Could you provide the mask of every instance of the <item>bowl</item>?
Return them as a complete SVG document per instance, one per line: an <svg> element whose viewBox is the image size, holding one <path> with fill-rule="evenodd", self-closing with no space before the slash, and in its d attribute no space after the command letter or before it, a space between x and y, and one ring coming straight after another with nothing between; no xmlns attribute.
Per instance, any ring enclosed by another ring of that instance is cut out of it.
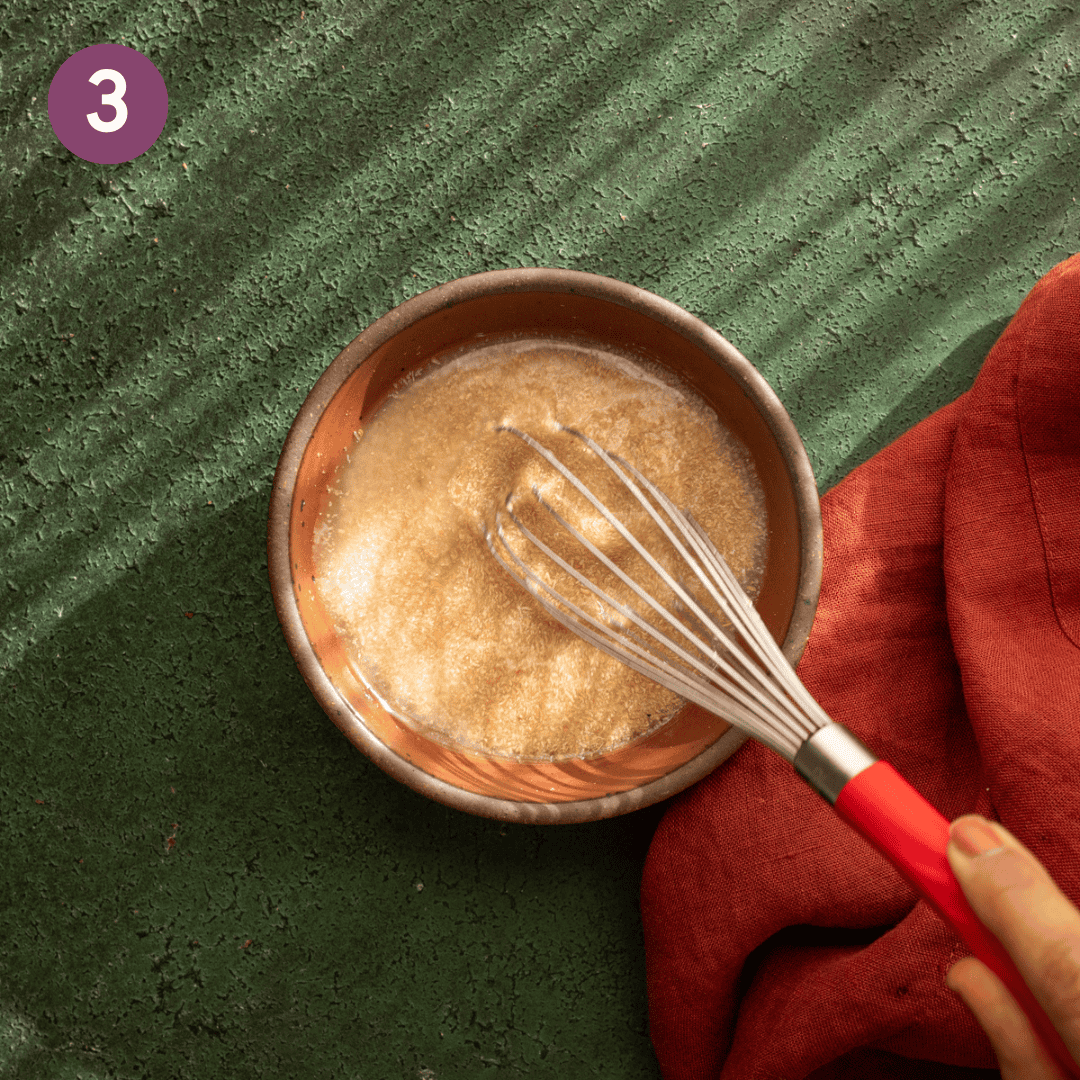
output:
<svg viewBox="0 0 1080 1080"><path fill-rule="evenodd" d="M345 647L315 591L313 528L328 501L328 483L355 438L398 383L440 355L505 338L570 339L589 348L641 355L672 370L690 384L745 443L764 487L769 535L766 564L756 607L791 663L797 663L808 639L819 595L822 561L821 517L816 485L803 443L780 400L750 362L718 333L676 305L642 289L605 277L567 270L530 268L487 272L453 281L405 301L367 328L336 357L307 396L288 433L275 474L268 523L268 563L274 603L290 649L307 684L328 716L354 745L391 776L431 799L473 814L517 822L566 823L608 818L666 799L706 775L744 742L746 735L697 706L688 704L656 731L596 758L523 763L438 744L394 717L351 672Z"/></svg>

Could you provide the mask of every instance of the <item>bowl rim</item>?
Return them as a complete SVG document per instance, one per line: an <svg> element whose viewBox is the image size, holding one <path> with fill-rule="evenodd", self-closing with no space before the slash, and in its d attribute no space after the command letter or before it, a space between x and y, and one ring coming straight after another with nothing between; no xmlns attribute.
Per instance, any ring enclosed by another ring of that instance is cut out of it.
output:
<svg viewBox="0 0 1080 1080"><path fill-rule="evenodd" d="M290 565L289 525L300 461L320 419L342 385L369 356L404 329L441 309L483 296L514 292L576 293L630 308L669 327L709 355L722 357L725 369L755 404L775 438L792 483L801 537L801 564L794 609L782 649L793 666L798 663L809 637L819 597L823 559L822 525L818 490L806 450L791 418L771 386L743 354L717 331L673 302L641 288L609 277L573 270L549 268L518 268L481 272L434 287L397 305L361 332L329 364L306 397L290 427L274 474L267 526L268 571L274 604L288 645L303 678L322 708L353 744L390 776L433 800L476 815L507 821L538 823L584 822L615 816L665 800L707 775L749 738L735 726L691 760L671 772L636 788L587 799L553 803L519 802L469 791L434 777L388 748L359 718L323 670L307 636L296 600Z"/></svg>

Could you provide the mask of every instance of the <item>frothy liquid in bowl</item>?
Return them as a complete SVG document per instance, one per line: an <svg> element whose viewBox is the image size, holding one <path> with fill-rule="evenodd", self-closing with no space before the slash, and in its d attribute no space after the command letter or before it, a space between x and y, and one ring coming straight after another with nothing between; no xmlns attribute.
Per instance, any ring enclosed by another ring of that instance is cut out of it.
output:
<svg viewBox="0 0 1080 1080"><path fill-rule="evenodd" d="M530 494L534 484L598 545L621 563L623 541L529 446L497 427L512 424L550 448L637 532L643 518L600 461L558 425L577 429L636 466L704 527L752 598L759 590L767 543L763 492L746 450L703 401L660 367L567 343L530 340L476 348L431 368L388 399L370 422L332 483L330 503L315 532L316 584L363 680L405 721L442 742L514 759L588 758L652 731L679 708L682 699L576 637L558 623L494 560L483 533L510 491L520 496L514 506L546 540L558 531ZM639 537L652 546L646 521Z"/></svg>

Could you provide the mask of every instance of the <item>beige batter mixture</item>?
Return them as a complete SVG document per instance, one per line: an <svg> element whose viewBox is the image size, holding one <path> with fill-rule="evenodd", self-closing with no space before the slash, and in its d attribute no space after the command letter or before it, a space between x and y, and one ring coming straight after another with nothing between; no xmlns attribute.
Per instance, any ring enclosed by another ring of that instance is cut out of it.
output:
<svg viewBox="0 0 1080 1080"><path fill-rule="evenodd" d="M361 435L331 487L332 502L316 529L317 588L365 680L399 716L440 741L504 757L547 760L596 755L647 733L675 713L682 699L582 641L556 622L495 562L483 535L510 491L532 527L550 538L554 525L530 496L534 484L622 566L621 540L530 447L496 427L512 424L548 446L613 508L621 511L630 505L603 465L559 424L585 431L606 449L630 461L702 524L752 597L759 589L766 544L764 497L747 452L701 400L659 367L563 342L499 342L441 362L389 398Z"/></svg>

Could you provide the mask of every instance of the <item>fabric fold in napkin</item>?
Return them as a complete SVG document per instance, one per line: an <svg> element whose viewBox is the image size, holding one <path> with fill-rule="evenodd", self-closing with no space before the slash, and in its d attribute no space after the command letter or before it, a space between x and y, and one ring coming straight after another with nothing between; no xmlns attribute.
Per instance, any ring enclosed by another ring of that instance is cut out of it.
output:
<svg viewBox="0 0 1080 1080"><path fill-rule="evenodd" d="M1073 902L1080 902L1080 254L1057 266L1036 285L988 356L973 387L856 469L823 498L824 574L817 616L798 674L823 708L892 764L950 820L972 811L1002 822L1033 851ZM967 950L894 870L776 755L750 739L734 757L674 802L658 827L641 884L651 1035L665 1080L956 1078L996 1065L988 1040L961 1000L944 986L945 972Z"/></svg>

